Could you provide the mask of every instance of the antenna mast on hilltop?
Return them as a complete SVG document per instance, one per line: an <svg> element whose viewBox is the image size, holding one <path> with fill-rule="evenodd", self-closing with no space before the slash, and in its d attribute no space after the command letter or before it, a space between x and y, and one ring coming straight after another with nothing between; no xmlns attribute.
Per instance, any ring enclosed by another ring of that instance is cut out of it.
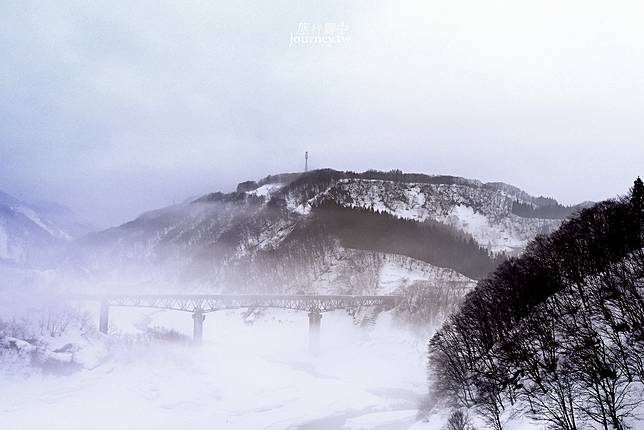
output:
<svg viewBox="0 0 644 430"><path fill-rule="evenodd" d="M305 172L308 172L308 151L305 151Z"/></svg>

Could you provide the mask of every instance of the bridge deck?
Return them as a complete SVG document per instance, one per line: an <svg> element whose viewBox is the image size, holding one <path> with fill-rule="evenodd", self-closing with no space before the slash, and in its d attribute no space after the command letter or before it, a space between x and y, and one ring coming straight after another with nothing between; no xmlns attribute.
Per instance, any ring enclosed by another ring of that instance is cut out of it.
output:
<svg viewBox="0 0 644 430"><path fill-rule="evenodd" d="M326 312L335 310L368 306L378 306L391 309L399 303L401 296L389 295L372 296L348 295L238 295L180 294L155 294L153 295L82 295L73 297L71 299L97 301L109 306L147 307L151 308L175 310L190 312L200 311L204 313L228 309L251 308L278 308L296 310Z"/></svg>

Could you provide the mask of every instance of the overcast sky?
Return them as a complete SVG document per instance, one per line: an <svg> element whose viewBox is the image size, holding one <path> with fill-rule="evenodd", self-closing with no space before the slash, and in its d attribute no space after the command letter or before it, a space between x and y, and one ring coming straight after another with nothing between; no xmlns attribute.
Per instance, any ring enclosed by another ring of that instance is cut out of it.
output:
<svg viewBox="0 0 644 430"><path fill-rule="evenodd" d="M303 151L310 151L312 167L358 170L373 168L456 175L515 184L531 193L552 196L566 203L601 199L625 192L636 175L644 173L644 8L641 1L437 1L184 1L88 2L3 0L0 4L0 189L26 200L45 199L62 202L102 226L123 222L143 211L206 192L232 189L240 181L303 168ZM291 33L302 35L318 30L345 37L340 43L291 44Z"/></svg>

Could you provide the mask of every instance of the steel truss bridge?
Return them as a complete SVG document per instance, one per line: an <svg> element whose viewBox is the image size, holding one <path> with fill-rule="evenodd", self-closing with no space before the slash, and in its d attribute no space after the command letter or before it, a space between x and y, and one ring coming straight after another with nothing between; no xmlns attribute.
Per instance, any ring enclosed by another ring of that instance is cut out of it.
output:
<svg viewBox="0 0 644 430"><path fill-rule="evenodd" d="M328 295L232 295L157 294L153 295L84 295L70 297L75 301L92 301L101 303L99 328L102 333L108 333L109 317L109 310L110 306L140 307L190 312L194 321L193 336L195 342L200 342L203 336L203 325L206 313L223 310L247 308L251 309L266 308L275 308L302 311L307 311L309 318L309 347L315 353L319 347L319 336L322 313L342 309L357 309L363 307L376 307L386 311L394 307L401 301L401 296L385 295L380 296Z"/></svg>

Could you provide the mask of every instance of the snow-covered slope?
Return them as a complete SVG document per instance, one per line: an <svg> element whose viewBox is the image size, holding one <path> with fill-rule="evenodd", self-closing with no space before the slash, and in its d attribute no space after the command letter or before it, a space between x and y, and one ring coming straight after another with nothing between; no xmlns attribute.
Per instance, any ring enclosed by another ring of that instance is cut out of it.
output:
<svg viewBox="0 0 644 430"><path fill-rule="evenodd" d="M266 277L269 281L280 282L294 290L306 293L331 294L393 294L416 281L428 281L433 286L448 286L462 288L473 288L476 283L471 279L451 269L438 267L406 256L338 247L332 248L310 265L286 264L276 270L271 270L266 266L246 272L248 276Z"/></svg>
<svg viewBox="0 0 644 430"><path fill-rule="evenodd" d="M1 191L0 192L0 260L20 263L24 263L36 258L40 258L49 247L68 242L75 235L87 232L74 220L72 212L59 205L55 205L50 203L34 204L27 203Z"/></svg>
<svg viewBox="0 0 644 430"><path fill-rule="evenodd" d="M390 213L399 217L418 221L433 220L450 225L469 234L482 246L494 252L502 252L515 253L520 251L530 239L541 233L549 233L559 226L561 219L523 218L511 212L515 202L533 204L537 199L514 187L496 184L483 184L477 181L461 184L410 183L406 182L349 178L335 181L324 191L304 200L299 192L289 192L286 197L289 209L297 213L306 214L324 199L332 199L344 206L371 208L375 210Z"/></svg>

